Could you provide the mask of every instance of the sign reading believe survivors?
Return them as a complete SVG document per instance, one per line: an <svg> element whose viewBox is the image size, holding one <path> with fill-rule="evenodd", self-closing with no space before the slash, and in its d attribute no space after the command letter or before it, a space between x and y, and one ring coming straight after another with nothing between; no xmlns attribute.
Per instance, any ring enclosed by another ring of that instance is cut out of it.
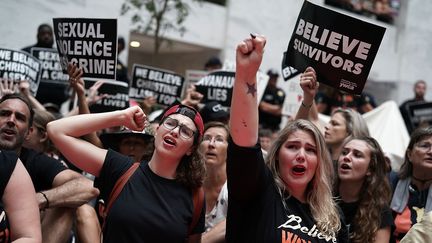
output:
<svg viewBox="0 0 432 243"><path fill-rule="evenodd" d="M299 15L284 58L283 70L292 67L302 72L310 65L316 70L318 77L318 81L327 84L340 90L355 94L361 94L383 37L385 28L359 20L305 1ZM285 81L292 76L287 75L282 71ZM286 74L296 74L294 69L293 69Z"/></svg>
<svg viewBox="0 0 432 243"><path fill-rule="evenodd" d="M115 79L116 75L117 51L117 19L97 19L75 18L54 18L53 20L55 37L63 72L67 74L67 63L71 62L78 65L84 72L84 77L96 78Z"/></svg>

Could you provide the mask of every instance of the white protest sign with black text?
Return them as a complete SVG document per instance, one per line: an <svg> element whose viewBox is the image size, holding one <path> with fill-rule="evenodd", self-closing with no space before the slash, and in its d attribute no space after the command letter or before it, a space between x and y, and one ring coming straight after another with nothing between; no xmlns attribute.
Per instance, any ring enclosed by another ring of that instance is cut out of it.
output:
<svg viewBox="0 0 432 243"><path fill-rule="evenodd" d="M36 95L40 80L41 62L30 54L26 52L12 50L8 49L0 48L0 78L7 79L16 81L27 80L30 85L30 90L34 97Z"/></svg>
<svg viewBox="0 0 432 243"><path fill-rule="evenodd" d="M90 106L91 113L95 113L112 111L124 109L129 107L129 96L128 94L129 90L128 86L125 82L109 80L103 80L104 83L100 86L98 90L97 95L108 95L94 104ZM97 82L97 80L89 79L85 79L85 87L87 91Z"/></svg>
<svg viewBox="0 0 432 243"><path fill-rule="evenodd" d="M147 97L152 96L156 98L156 103L168 106L172 104L181 97L182 92L184 83L184 79L182 76L175 73L171 71L165 70L143 65L134 64L133 69L133 73L129 93L130 98L140 100Z"/></svg>
<svg viewBox="0 0 432 243"><path fill-rule="evenodd" d="M374 60L385 32L385 28L359 20L354 18L305 1L299 15L284 58L283 69L286 67L292 67L302 72L309 66L315 68L318 77L318 81L329 85L340 90L354 94L361 94L365 84ZM284 74L284 78L289 76Z"/></svg>
<svg viewBox="0 0 432 243"><path fill-rule="evenodd" d="M31 50L31 54L35 57L41 61L41 74L40 81L48 83L59 83L67 85L69 84L68 80L69 76L63 73L58 54L57 50L53 48L46 48L32 47Z"/></svg>
<svg viewBox="0 0 432 243"><path fill-rule="evenodd" d="M92 78L115 79L116 75L117 51L117 19L97 19L75 18L54 18L53 22L57 48L59 53L61 65L64 73L67 73L67 63L71 62L78 65L84 72L84 77Z"/></svg>

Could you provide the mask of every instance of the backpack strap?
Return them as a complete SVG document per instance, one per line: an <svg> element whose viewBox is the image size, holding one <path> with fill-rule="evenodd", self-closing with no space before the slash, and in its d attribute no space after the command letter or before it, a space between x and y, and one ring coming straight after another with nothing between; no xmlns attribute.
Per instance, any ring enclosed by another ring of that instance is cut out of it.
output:
<svg viewBox="0 0 432 243"><path fill-rule="evenodd" d="M106 222L106 218L113 204L119 195L125 185L136 170L139 167L140 163L136 162L132 164L132 165L116 182L112 190L108 199L107 206L104 208L102 216L103 220L102 227L102 232L103 230Z"/></svg>
<svg viewBox="0 0 432 243"><path fill-rule="evenodd" d="M193 190L193 206L194 210L192 220L188 230L188 235L191 235L192 231L195 227L198 222L199 218L200 218L203 207L204 201L204 192L203 187L200 187Z"/></svg>

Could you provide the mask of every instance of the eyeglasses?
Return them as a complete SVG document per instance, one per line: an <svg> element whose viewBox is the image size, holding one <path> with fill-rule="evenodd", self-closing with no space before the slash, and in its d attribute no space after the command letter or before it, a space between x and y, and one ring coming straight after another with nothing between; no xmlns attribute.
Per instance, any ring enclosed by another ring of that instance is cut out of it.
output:
<svg viewBox="0 0 432 243"><path fill-rule="evenodd" d="M179 124L181 123L176 119L172 119L174 118L167 117L163 122L162 124L166 129L171 130L169 131L176 129L174 128L179 127L179 132L181 137L185 139L188 139L195 135L195 131L183 124Z"/></svg>
<svg viewBox="0 0 432 243"><path fill-rule="evenodd" d="M415 146L420 150L424 152L425 152L429 151L432 147L432 144L428 142L419 142L421 143L417 143Z"/></svg>
<svg viewBox="0 0 432 243"><path fill-rule="evenodd" d="M205 135L202 140L202 142L206 142L211 143L213 140L215 143L222 144L226 142L226 140L221 136L217 136L213 137L208 135Z"/></svg>

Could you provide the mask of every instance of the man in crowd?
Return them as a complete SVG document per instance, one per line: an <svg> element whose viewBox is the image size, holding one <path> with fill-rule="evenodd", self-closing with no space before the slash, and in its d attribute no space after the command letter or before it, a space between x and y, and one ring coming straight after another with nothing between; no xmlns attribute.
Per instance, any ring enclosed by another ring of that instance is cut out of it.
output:
<svg viewBox="0 0 432 243"><path fill-rule="evenodd" d="M41 104L49 103L53 103L60 107L63 102L69 98L68 89L68 85L61 83L56 83L40 82L37 93L36 98ZM27 46L21 50L31 54L31 50L33 47L46 48L53 48L54 40L53 34L53 30L50 25L46 24L42 24L38 26L37 35L37 43L33 45Z"/></svg>
<svg viewBox="0 0 432 243"><path fill-rule="evenodd" d="M44 243L54 242L56 243L65 242L69 239L74 215L75 209L98 195L98 190L94 188L92 182L79 174L65 167L58 161L42 153L38 153L33 150L27 149L22 146L32 128L33 111L28 101L22 96L18 94L6 94L0 100L0 149L7 150L15 150L25 166L32 179L41 211L42 234Z"/></svg>
<svg viewBox="0 0 432 243"><path fill-rule="evenodd" d="M279 74L276 70L270 69L267 73L269 80L265 90L261 101L259 105L259 123L261 128L265 128L274 131L278 131L282 116L282 112L283 104L285 99L285 95L284 91L276 86Z"/></svg>
<svg viewBox="0 0 432 243"><path fill-rule="evenodd" d="M409 106L415 103L419 103L426 102L425 97L427 86L426 87L426 82L423 80L418 80L414 85L414 98L405 101L401 104L399 108L407 128L410 133L415 129L411 124L410 119L410 115Z"/></svg>

